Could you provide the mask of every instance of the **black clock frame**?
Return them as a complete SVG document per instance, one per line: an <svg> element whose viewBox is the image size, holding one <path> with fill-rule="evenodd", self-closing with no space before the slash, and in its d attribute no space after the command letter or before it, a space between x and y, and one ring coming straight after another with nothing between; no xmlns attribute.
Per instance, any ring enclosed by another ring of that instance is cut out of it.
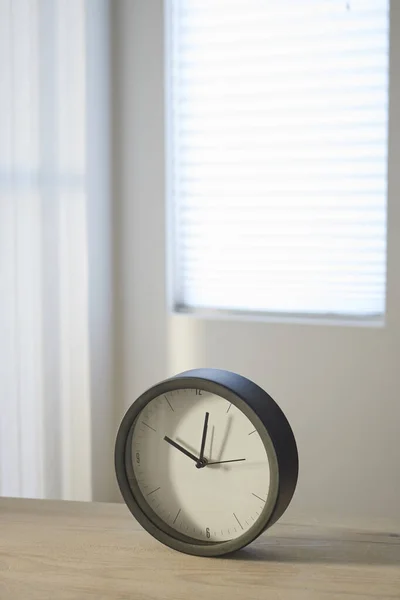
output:
<svg viewBox="0 0 400 600"><path fill-rule="evenodd" d="M153 386L145 392L133 403L124 416L117 435L115 449L115 470L120 491L131 513L150 534L164 544L178 551L199 556L218 556L233 552L249 544L279 519L285 511L292 498L296 487L298 475L298 454L295 438L288 421L279 406L264 390L247 378L232 372L216 369L194 369L174 376ZM270 487L264 508L255 524L238 538L220 542L202 541L181 534L163 521L151 508L143 496L136 481L133 470L131 454L131 442L136 420L146 405L155 398L172 390L189 388L202 390L225 398L245 414L255 427L265 446L270 466Z"/></svg>

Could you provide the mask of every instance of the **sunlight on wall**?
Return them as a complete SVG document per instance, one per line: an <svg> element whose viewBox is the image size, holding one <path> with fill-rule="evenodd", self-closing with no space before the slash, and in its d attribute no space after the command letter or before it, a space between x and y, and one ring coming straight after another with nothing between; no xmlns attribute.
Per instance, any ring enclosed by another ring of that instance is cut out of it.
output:
<svg viewBox="0 0 400 600"><path fill-rule="evenodd" d="M202 323L192 318L183 318L179 316L169 316L167 328L168 350L167 363L169 376L173 375L192 368L206 367L204 353L204 339Z"/></svg>

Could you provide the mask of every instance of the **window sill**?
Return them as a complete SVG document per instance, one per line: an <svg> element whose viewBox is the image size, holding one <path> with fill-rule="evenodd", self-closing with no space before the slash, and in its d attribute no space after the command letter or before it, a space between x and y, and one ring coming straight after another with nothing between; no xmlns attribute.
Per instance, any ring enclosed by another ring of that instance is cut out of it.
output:
<svg viewBox="0 0 400 600"><path fill-rule="evenodd" d="M276 313L244 311L227 309L212 309L200 307L174 306L171 311L172 314L178 316L186 316L198 319L209 320L252 322L279 324L308 325L342 327L353 327L374 328L383 329L385 326L385 315L356 316L352 315L320 314L310 314Z"/></svg>

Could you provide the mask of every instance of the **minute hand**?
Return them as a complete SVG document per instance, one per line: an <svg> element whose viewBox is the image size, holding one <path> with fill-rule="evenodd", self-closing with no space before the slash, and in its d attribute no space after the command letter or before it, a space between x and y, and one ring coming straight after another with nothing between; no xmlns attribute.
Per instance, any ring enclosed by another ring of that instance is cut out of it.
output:
<svg viewBox="0 0 400 600"><path fill-rule="evenodd" d="M221 464L229 463L234 462L239 462L247 460L244 458L242 458L240 459L226 460L222 461L212 462L208 462L206 466Z"/></svg>
<svg viewBox="0 0 400 600"><path fill-rule="evenodd" d="M199 463L203 462L204 456L204 452L207 434L208 427L209 413L207 412L206 411L204 423L202 436L200 453L199 458Z"/></svg>

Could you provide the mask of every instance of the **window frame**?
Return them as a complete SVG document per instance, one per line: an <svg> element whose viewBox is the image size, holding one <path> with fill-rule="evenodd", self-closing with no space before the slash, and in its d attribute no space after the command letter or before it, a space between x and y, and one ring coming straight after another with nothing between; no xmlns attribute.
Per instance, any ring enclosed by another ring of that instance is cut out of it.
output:
<svg viewBox="0 0 400 600"><path fill-rule="evenodd" d="M182 297L179 283L177 254L175 241L177 236L177 212L174 204L173 183L173 162L174 156L172 106L172 86L169 75L171 71L173 48L173 0L164 0L164 108L165 190L165 258L166 280L166 305L168 313L173 316L207 320L309 325L378 328L385 328L387 321L388 293L389 215L390 146L391 88L391 62L392 46L391 25L393 8L391 0L389 1L388 58L388 79L387 138L386 209L386 240L385 263L386 274L384 306L382 314L372 315L352 315L329 313L284 312L244 310L214 307L210 308L189 306L178 300Z"/></svg>

